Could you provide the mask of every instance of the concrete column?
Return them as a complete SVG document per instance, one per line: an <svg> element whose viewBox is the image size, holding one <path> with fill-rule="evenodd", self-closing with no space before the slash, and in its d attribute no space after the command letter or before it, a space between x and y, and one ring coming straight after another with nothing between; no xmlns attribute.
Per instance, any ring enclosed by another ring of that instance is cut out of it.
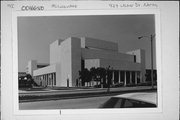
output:
<svg viewBox="0 0 180 120"><path fill-rule="evenodd" d="M47 77L46 75L47 79L46 80L46 85L48 85L48 77L49 77L47 73Z"/></svg>
<svg viewBox="0 0 180 120"><path fill-rule="evenodd" d="M123 72L125 72L124 75L125 75L124 82L124 86L126 86L126 71Z"/></svg>
<svg viewBox="0 0 180 120"><path fill-rule="evenodd" d="M130 71L130 85L132 82L132 71Z"/></svg>
<svg viewBox="0 0 180 120"><path fill-rule="evenodd" d="M49 85L51 85L51 77L52 77L50 73L49 75L49 79L48 82L49 80Z"/></svg>
<svg viewBox="0 0 180 120"><path fill-rule="evenodd" d="M47 74L47 81L46 82L48 83L46 83L48 87L49 82L48 84L49 77L49 74Z"/></svg>
<svg viewBox="0 0 180 120"><path fill-rule="evenodd" d="M48 73L47 84L48 86L49 84L49 75Z"/></svg>
<svg viewBox="0 0 180 120"><path fill-rule="evenodd" d="M143 81L142 71L141 73L140 71L140 83L144 82Z"/></svg>
<svg viewBox="0 0 180 120"><path fill-rule="evenodd" d="M135 83L137 86L137 71L135 71Z"/></svg>
<svg viewBox="0 0 180 120"><path fill-rule="evenodd" d="M44 86L46 86L46 73L44 76Z"/></svg>
<svg viewBox="0 0 180 120"><path fill-rule="evenodd" d="M52 73L51 72L52 76L52 86L54 86L54 74Z"/></svg>
<svg viewBox="0 0 180 120"><path fill-rule="evenodd" d="M54 77L53 76L54 80L54 84L56 87L56 75L57 74L53 73Z"/></svg>
<svg viewBox="0 0 180 120"><path fill-rule="evenodd" d="M121 81L121 71L119 71L119 84Z"/></svg>
<svg viewBox="0 0 180 120"><path fill-rule="evenodd" d="M47 74L45 74L44 85L45 86L46 86Z"/></svg>
<svg viewBox="0 0 180 120"><path fill-rule="evenodd" d="M114 86L114 71L112 71L112 83Z"/></svg>

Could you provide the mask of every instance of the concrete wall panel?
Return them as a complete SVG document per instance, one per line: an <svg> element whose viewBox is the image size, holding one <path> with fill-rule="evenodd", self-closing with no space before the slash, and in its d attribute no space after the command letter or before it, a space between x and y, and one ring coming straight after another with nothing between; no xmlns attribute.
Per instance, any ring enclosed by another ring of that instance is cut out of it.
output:
<svg viewBox="0 0 180 120"><path fill-rule="evenodd" d="M81 42L79 38L71 38L71 47L72 45L71 50L71 58L72 62L71 60L72 69L71 67L72 71L72 76L71 80L72 78L72 84L71 82L72 86L75 86L76 84L76 79L80 78L79 77L79 72L81 69L81 45L80 41Z"/></svg>
<svg viewBox="0 0 180 120"><path fill-rule="evenodd" d="M56 71L56 65L49 65L51 66L44 67L33 71L33 76L36 76L45 74L52 73Z"/></svg>
<svg viewBox="0 0 180 120"><path fill-rule="evenodd" d="M26 73L32 75L33 77L33 71L37 69L37 60L32 60L28 61L28 64L26 69Z"/></svg>
<svg viewBox="0 0 180 120"><path fill-rule="evenodd" d="M85 62L85 68L89 69L89 71L92 67L96 67L94 68L100 67L100 59L86 59Z"/></svg>
<svg viewBox="0 0 180 120"><path fill-rule="evenodd" d="M118 51L118 44L113 42L106 41L92 38L84 37L82 37L81 40L81 45L84 49L84 47L96 48L101 49L114 51Z"/></svg>
<svg viewBox="0 0 180 120"><path fill-rule="evenodd" d="M61 53L60 46L60 42L61 44L62 40L56 40L56 41L50 44L50 64L60 63Z"/></svg>
<svg viewBox="0 0 180 120"><path fill-rule="evenodd" d="M59 63L57 64L56 65L56 86L61 86L61 73L62 75L61 71L61 67Z"/></svg>
<svg viewBox="0 0 180 120"><path fill-rule="evenodd" d="M82 48L82 58L85 59L108 59L121 60L125 61L134 62L134 56L132 55L125 54L117 52L112 52L108 51L98 50L90 49Z"/></svg>
<svg viewBox="0 0 180 120"><path fill-rule="evenodd" d="M145 78L146 80L145 75L146 73L145 68L146 70L145 65L145 50L141 49L136 50L127 52L127 54L131 54L136 56L136 62L140 63L141 65L141 79L142 81L140 82L145 82Z"/></svg>
<svg viewBox="0 0 180 120"><path fill-rule="evenodd" d="M109 67L113 68L113 70L120 70L135 71L141 71L141 64L137 63L135 63L124 61L115 60L107 59L100 59L100 67L108 68L106 67L111 66Z"/></svg>
<svg viewBox="0 0 180 120"><path fill-rule="evenodd" d="M69 38L67 39L61 43L61 86L67 86L67 80L68 78L70 82L72 80L71 75L72 77L71 66L71 61L72 63L71 54L72 56L71 49L71 38ZM71 82L70 84L72 84Z"/></svg>
<svg viewBox="0 0 180 120"><path fill-rule="evenodd" d="M140 49L136 49L138 50L128 51L127 54L134 55L136 56L136 61L137 63L141 63L141 50Z"/></svg>

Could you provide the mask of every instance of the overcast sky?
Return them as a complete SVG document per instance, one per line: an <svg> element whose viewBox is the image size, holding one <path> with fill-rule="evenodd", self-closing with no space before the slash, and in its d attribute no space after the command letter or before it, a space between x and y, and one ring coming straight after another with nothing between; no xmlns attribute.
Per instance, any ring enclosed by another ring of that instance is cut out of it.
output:
<svg viewBox="0 0 180 120"><path fill-rule="evenodd" d="M139 41L138 36L145 35L149 36L155 33L155 26L154 15L121 15L113 16L115 15L101 16L51 16L29 17L19 17L18 20L18 63L19 69L18 67L19 72L24 72L28 61L32 59L44 63L49 63L49 45L54 41L58 39L63 39L67 38L71 36L76 37L90 37L118 43L119 47L119 52L125 52L141 48L145 49L146 55L146 68L150 68L150 38L144 38ZM155 63L154 66L155 68Z"/></svg>

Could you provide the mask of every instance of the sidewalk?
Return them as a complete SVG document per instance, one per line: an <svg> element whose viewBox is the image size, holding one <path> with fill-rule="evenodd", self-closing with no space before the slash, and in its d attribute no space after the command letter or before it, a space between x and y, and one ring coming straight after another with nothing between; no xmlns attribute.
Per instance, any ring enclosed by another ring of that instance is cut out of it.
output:
<svg viewBox="0 0 180 120"><path fill-rule="evenodd" d="M110 92L107 92L107 88L99 88L81 89L68 89L60 90L48 89L41 91L19 91L19 98L20 102L31 102L36 101L49 100L66 99L72 99L85 97L102 96L109 95L113 95L125 93L130 92L141 92L152 91L156 91L156 86L153 90L151 87L152 86L140 86L136 87L124 87L114 88L110 88Z"/></svg>

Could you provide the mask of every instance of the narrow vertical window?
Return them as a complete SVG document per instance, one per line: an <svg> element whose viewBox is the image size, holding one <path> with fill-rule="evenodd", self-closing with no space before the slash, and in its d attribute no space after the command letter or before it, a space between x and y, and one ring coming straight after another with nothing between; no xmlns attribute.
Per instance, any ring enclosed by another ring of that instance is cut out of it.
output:
<svg viewBox="0 0 180 120"><path fill-rule="evenodd" d="M134 55L134 62L136 62L136 55Z"/></svg>

